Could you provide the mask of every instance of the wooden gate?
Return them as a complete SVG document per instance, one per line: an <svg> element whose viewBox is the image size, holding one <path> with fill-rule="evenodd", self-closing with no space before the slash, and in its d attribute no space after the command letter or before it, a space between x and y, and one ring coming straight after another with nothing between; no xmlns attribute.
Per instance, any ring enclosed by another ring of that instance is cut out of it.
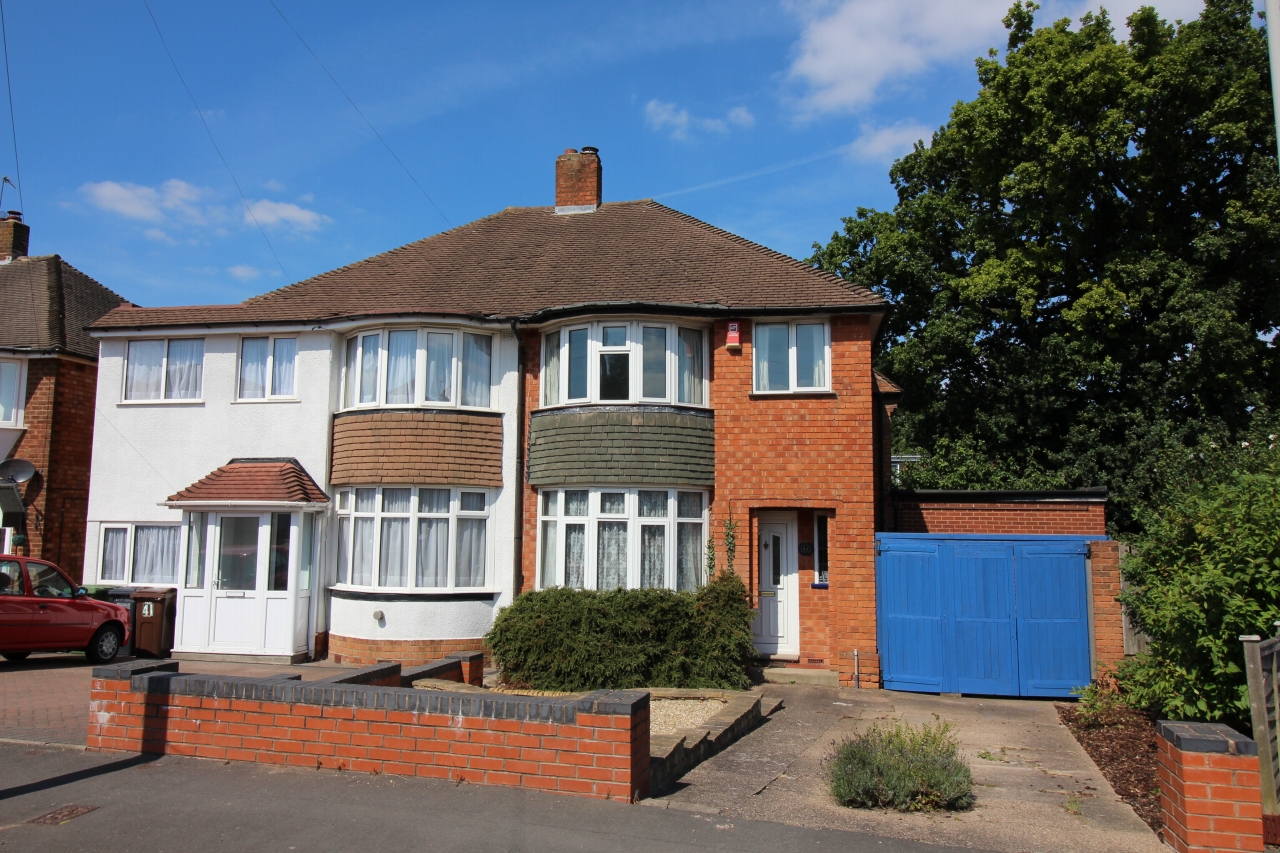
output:
<svg viewBox="0 0 1280 853"><path fill-rule="evenodd" d="M1280 666L1280 636L1265 640L1256 635L1240 636L1244 646L1249 698L1254 739L1258 745L1264 840L1266 844L1280 844L1280 756L1277 735L1278 704L1277 689Z"/></svg>

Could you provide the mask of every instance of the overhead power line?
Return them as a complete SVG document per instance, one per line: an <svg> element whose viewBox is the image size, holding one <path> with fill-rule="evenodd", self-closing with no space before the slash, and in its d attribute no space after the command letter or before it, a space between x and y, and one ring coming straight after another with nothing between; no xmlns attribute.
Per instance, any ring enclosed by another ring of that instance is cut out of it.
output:
<svg viewBox="0 0 1280 853"><path fill-rule="evenodd" d="M268 0L277 13L319 65L333 83L382 144L449 227L453 227L452 224L405 164L399 157L325 65L283 13L274 0Z"/></svg>
<svg viewBox="0 0 1280 853"><path fill-rule="evenodd" d="M16 123L14 119L14 110L9 58L7 48L7 33L4 20L3 2L0 0L0 38L3 42L3 47L8 98L15 162L15 173L18 179L18 187L20 198L20 206L25 212L25 203L23 195L23 183L20 170L16 132Z"/></svg>
<svg viewBox="0 0 1280 853"><path fill-rule="evenodd" d="M230 176L243 202L246 212L257 227L282 272L288 279L288 274L264 229L257 219L232 169L217 144L206 119L190 88L186 83L166 42L156 19L147 0L142 0L145 6L156 30L158 36L176 74L198 114L212 145Z"/></svg>

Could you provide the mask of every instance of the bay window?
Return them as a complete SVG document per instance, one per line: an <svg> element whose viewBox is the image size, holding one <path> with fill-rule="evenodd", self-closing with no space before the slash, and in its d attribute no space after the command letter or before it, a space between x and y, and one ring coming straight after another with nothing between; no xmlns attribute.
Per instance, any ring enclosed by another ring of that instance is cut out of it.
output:
<svg viewBox="0 0 1280 853"><path fill-rule="evenodd" d="M16 426L19 421L19 412L23 404L22 393L24 389L20 388L21 365L20 361L0 360L0 425L9 426Z"/></svg>
<svg viewBox="0 0 1280 853"><path fill-rule="evenodd" d="M338 522L337 573L338 584L377 589L391 589L427 591L486 587L489 559L488 527L490 494L487 490L468 488L390 486L371 486L340 489L337 502Z"/></svg>
<svg viewBox="0 0 1280 853"><path fill-rule="evenodd" d="M200 400L202 395L202 375L204 348L204 338L136 340L129 342L126 359L124 399L128 401L173 400Z"/></svg>
<svg viewBox="0 0 1280 853"><path fill-rule="evenodd" d="M490 408L493 367L493 335L445 329L392 328L359 333L346 340L342 400L343 408L419 405Z"/></svg>
<svg viewBox="0 0 1280 853"><path fill-rule="evenodd" d="M293 337L245 337L241 342L238 400L259 400L271 398L293 398L295 394L295 379L297 339Z"/></svg>
<svg viewBox="0 0 1280 853"><path fill-rule="evenodd" d="M656 488L599 487L540 491L539 499L538 587L562 586L603 590L645 588L665 588L691 592L706 582L704 559L706 494L702 491Z"/></svg>
<svg viewBox="0 0 1280 853"><path fill-rule="evenodd" d="M756 393L810 393L830 390L828 326L825 322L800 321L775 323L759 322L754 324L752 341L753 349L754 387Z"/></svg>
<svg viewBox="0 0 1280 853"><path fill-rule="evenodd" d="M543 406L589 403L618 404L643 402L670 403L703 406L707 405L707 330L659 322L617 320L602 321L548 331L543 336L541 385Z"/></svg>

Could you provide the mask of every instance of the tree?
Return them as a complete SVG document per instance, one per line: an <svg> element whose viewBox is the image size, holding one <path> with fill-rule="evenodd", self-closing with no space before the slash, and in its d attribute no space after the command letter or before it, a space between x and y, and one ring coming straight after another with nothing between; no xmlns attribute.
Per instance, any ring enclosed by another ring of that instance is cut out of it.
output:
<svg viewBox="0 0 1280 853"><path fill-rule="evenodd" d="M1153 460L1170 448L1194 446L1206 432L1233 437L1248 427L1254 411L1275 407L1280 389L1280 365L1273 337L1280 318L1280 196L1265 33L1253 26L1251 0L1208 0L1199 19L1171 26L1147 6L1129 17L1130 39L1118 43L1106 12L1036 29L1034 2L1015 4L1004 21L1010 35L1003 62L994 51L976 62L981 91L973 101L956 103L947 124L891 167L898 202L891 212L859 208L825 246L816 243L811 263L881 293L895 303L876 355L877 365L907 391L894 419L895 448L929 454L933 461L909 474L915 484L954 487L1111 487L1118 529L1135 529L1136 509L1154 496Z"/></svg>

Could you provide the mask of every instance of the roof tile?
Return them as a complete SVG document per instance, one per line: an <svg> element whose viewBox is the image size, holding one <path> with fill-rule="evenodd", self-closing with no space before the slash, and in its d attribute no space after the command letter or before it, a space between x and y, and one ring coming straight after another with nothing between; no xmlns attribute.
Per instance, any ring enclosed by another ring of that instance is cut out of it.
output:
<svg viewBox="0 0 1280 853"><path fill-rule="evenodd" d="M168 498L168 502L179 503L217 501L249 502L296 502L327 503L329 499L300 464L295 459L234 459L198 481Z"/></svg>

